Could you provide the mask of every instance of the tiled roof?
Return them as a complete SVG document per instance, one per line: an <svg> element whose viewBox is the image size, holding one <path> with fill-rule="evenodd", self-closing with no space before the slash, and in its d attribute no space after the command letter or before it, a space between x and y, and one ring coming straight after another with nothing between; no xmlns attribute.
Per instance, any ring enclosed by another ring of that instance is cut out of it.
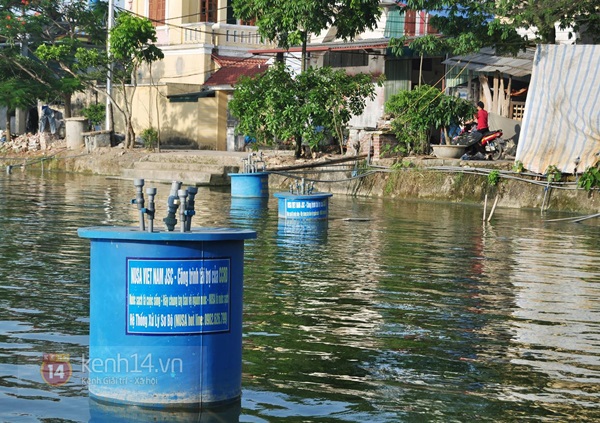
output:
<svg viewBox="0 0 600 423"><path fill-rule="evenodd" d="M266 63L268 59L258 59L254 57L245 58L237 57L220 56L212 54L212 59L221 67L214 72L204 84L206 86L218 86L229 85L233 86L241 76L253 76L266 71L267 67Z"/></svg>

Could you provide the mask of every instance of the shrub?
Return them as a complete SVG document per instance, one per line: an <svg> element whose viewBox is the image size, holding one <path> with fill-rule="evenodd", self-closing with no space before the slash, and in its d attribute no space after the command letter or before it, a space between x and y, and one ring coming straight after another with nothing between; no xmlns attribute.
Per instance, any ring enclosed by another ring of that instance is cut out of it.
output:
<svg viewBox="0 0 600 423"><path fill-rule="evenodd" d="M145 148L152 150L158 145L159 134L154 128L150 127L145 129L140 133L140 137L142 138L143 142Z"/></svg>

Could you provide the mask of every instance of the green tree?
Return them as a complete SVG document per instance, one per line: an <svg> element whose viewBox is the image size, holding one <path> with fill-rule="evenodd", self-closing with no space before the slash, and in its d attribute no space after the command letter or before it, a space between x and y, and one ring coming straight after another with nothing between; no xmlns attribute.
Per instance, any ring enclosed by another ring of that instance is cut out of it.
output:
<svg viewBox="0 0 600 423"><path fill-rule="evenodd" d="M303 124L303 119L297 112L300 99L296 94L297 87L290 71L281 63L276 63L265 72L253 77L242 77L236 84L233 97L228 104L231 113L238 119L237 132L255 138L260 144L271 144L277 139L287 140L300 137Z"/></svg>
<svg viewBox="0 0 600 423"><path fill-rule="evenodd" d="M0 38L9 45L20 49L20 55L32 57L32 52L45 44L65 46L70 44L71 48L61 50L62 58L73 58L76 46L95 44L105 46L106 32L103 24L106 10L106 3L101 3L91 8L86 0L74 0L67 2L59 2L48 0L22 0L18 1L0 0ZM71 114L70 107L72 93L83 89L83 85L75 78L63 70L60 61L49 61L40 56L46 65L46 70L40 74L37 63L29 69L24 69L36 83L41 83L51 90L50 97L61 97L65 105L64 115L68 118ZM0 53L0 60L12 62L13 66L21 66L13 49L2 49ZM45 79L39 80L42 75Z"/></svg>
<svg viewBox="0 0 600 423"><path fill-rule="evenodd" d="M64 117L71 117L71 96L76 92L84 90L86 85L79 75L71 71L75 63L75 54L78 48L103 48L106 44L106 25L107 3L99 2L92 6L85 0L76 0L69 2L60 2L44 1L40 3L41 14L48 18L42 27L42 31L37 37L37 41L31 48L35 47L35 56L45 63L52 74L52 83L58 95L62 97L65 106Z"/></svg>
<svg viewBox="0 0 600 423"><path fill-rule="evenodd" d="M431 14L430 23L444 35L447 51L456 54L470 53L489 46L495 47L498 53L514 53L523 48L529 40L519 35L516 29L534 29L536 34L536 42L547 43L555 43L556 39L555 27L557 23L563 28L571 27L574 31L585 30L587 34L598 40L600 36L600 7L596 0L583 0L578 2L563 0L542 0L525 2L518 0L485 0L481 1L463 0L405 0L402 10L424 10Z"/></svg>
<svg viewBox="0 0 600 423"><path fill-rule="evenodd" d="M75 64L71 70L72 74L77 76L94 90L102 91L112 100L112 104L122 113L125 121L125 144L127 148L132 148L135 140L132 109L137 83L138 70L144 65L150 66L155 62L162 59L164 55L159 47L154 44L157 40L155 28L148 19L135 16L129 13L123 12L118 15L115 25L110 32L110 47L108 55L106 51L79 47L75 54ZM115 100L113 93L108 93L96 85L96 81L105 81L108 77L109 73L117 91L124 101L119 102Z"/></svg>
<svg viewBox="0 0 600 423"><path fill-rule="evenodd" d="M400 144L400 150L406 153L425 154L429 152L429 141L432 130L442 129L447 133L446 128L450 125L473 117L475 109L468 101L455 97L446 95L436 88L426 85L422 85L411 91L402 91L392 96L385 104L385 109L392 119L391 126Z"/></svg>
<svg viewBox="0 0 600 423"><path fill-rule="evenodd" d="M367 74L348 75L343 69L333 70L330 66L321 68L311 68L298 76L298 83L306 96L304 103L305 115L313 126L326 128L334 132L339 143L341 155L343 152L343 146L344 132L352 116L361 114L365 108L367 99L374 100L376 84L381 84L381 80L374 83L372 76ZM305 134L305 139L313 149L321 140L324 133L312 130Z"/></svg>
<svg viewBox="0 0 600 423"><path fill-rule="evenodd" d="M290 69L281 63L277 63L262 74L251 78L242 78L236 85L233 97L229 104L230 112L239 120L237 132L253 137L259 142L271 145L276 139L287 140L295 140L296 156L300 155L303 140L313 148L324 138L324 132L315 129L319 127L330 129L336 134L341 146L344 131L352 115L359 114L363 111L367 98L374 98L375 86L370 75L361 74L352 76L348 75L342 70L333 70L329 67L310 69L294 78Z"/></svg>
<svg viewBox="0 0 600 423"><path fill-rule="evenodd" d="M317 34L333 25L336 29L337 38L351 39L368 29L374 29L381 12L378 0L305 0L292 2L285 0L233 0L232 5L236 16L241 19L248 20L255 20L261 34L265 39L277 43L280 47L287 48L294 45L302 45L302 69L306 69L306 44L310 34Z"/></svg>
<svg viewBox="0 0 600 423"><path fill-rule="evenodd" d="M50 90L50 86L42 81L47 77L44 74L45 69L33 60L15 53L11 58L5 51L3 55L0 59L0 106L6 107L6 129L5 133L7 141L11 141L11 133L12 129L10 123L11 112L18 108L26 108L34 104L38 98L46 98Z"/></svg>

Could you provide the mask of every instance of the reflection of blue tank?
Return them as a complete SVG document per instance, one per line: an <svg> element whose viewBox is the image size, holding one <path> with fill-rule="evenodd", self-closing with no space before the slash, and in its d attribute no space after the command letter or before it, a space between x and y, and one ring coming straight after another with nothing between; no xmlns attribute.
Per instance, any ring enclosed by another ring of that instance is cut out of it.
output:
<svg viewBox="0 0 600 423"><path fill-rule="evenodd" d="M231 197L242 197L251 198L255 197L262 198L269 198L268 172L254 172L252 173L236 173L229 174L231 181Z"/></svg>
<svg viewBox="0 0 600 423"><path fill-rule="evenodd" d="M243 252L245 239L255 238L255 231L223 228L204 228L183 232L143 232L133 228L96 227L79 229L79 236L91 239L90 266L90 354L85 369L90 396L103 401L161 408L178 407L205 407L237 401L241 394Z"/></svg>
<svg viewBox="0 0 600 423"><path fill-rule="evenodd" d="M260 198L256 197L252 198L236 197L231 197L230 215L232 218L252 221L263 217L268 211L268 198Z"/></svg>
<svg viewBox="0 0 600 423"><path fill-rule="evenodd" d="M293 219L279 219L278 224L278 244L283 245L292 246L297 245L301 246L310 245L318 245L323 243L327 240L328 222L324 220L315 219L311 220Z"/></svg>
<svg viewBox="0 0 600 423"><path fill-rule="evenodd" d="M193 411L191 410L182 410L174 411L149 409L140 407L124 407L120 405L113 405L90 400L90 418L89 423L145 423L149 422L162 423L219 423L226 422L231 423L239 421L239 417L241 413L241 401L237 401L232 404L212 410Z"/></svg>

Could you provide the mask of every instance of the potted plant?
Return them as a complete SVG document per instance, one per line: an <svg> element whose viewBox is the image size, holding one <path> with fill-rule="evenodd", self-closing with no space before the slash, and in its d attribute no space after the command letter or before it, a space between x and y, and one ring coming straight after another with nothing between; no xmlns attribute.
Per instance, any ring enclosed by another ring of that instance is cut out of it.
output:
<svg viewBox="0 0 600 423"><path fill-rule="evenodd" d="M402 91L390 98L385 107L392 119L391 127L403 149L406 153L427 154L432 146L437 157L456 158L461 156L464 152L465 146L450 145L450 138L448 128L464 120L471 119L475 112L475 107L469 102L460 98L444 94L437 88L426 85L422 85L410 91ZM445 140L444 144L430 146L429 141L432 131L441 129Z"/></svg>
<svg viewBox="0 0 600 423"><path fill-rule="evenodd" d="M83 116L87 118L89 122L91 129L98 131L101 130L101 123L105 120L106 112L106 106L103 104L93 104L81 110L83 115Z"/></svg>

